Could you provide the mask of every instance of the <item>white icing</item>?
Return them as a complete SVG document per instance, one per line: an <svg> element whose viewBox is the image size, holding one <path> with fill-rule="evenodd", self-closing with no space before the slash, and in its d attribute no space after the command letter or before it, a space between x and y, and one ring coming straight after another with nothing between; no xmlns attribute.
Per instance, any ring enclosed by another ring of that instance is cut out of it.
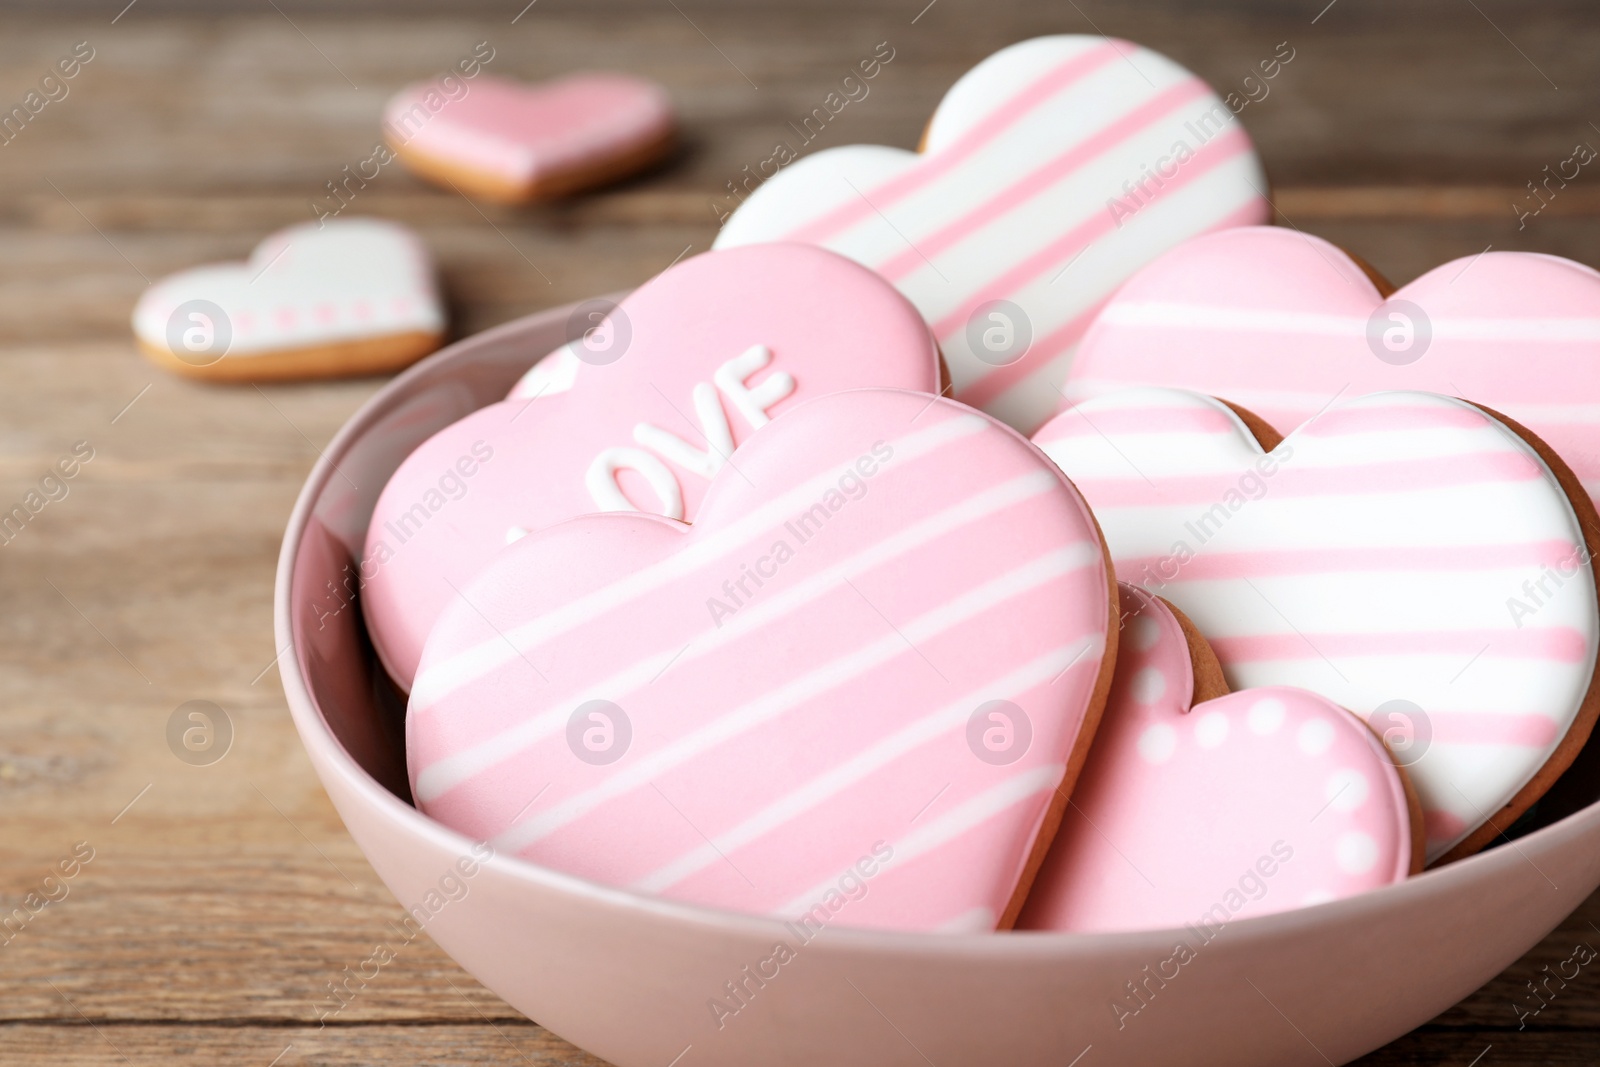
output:
<svg viewBox="0 0 1600 1067"><path fill-rule="evenodd" d="M1331 723L1321 719L1314 719L1303 724L1297 733L1296 744L1302 753L1313 756L1320 755L1328 750L1335 736L1334 728Z"/></svg>
<svg viewBox="0 0 1600 1067"><path fill-rule="evenodd" d="M1370 835L1360 831L1352 831L1340 836L1335 847L1335 858L1340 870L1352 875L1361 874L1371 870L1378 859L1379 853L1378 845Z"/></svg>
<svg viewBox="0 0 1600 1067"><path fill-rule="evenodd" d="M1266 736L1274 734L1282 725L1286 716L1286 709L1282 702L1274 698L1267 698L1254 703L1248 714L1248 726L1256 734Z"/></svg>
<svg viewBox="0 0 1600 1067"><path fill-rule="evenodd" d="M755 386L749 386L747 382L750 376L770 363L772 356L770 349L763 345L754 345L737 357L724 363L714 372L713 379L717 387L754 430L770 421L767 411L796 390L796 382L792 375L782 371L775 371Z"/></svg>
<svg viewBox="0 0 1600 1067"><path fill-rule="evenodd" d="M638 423L634 429L635 441L688 471L709 480L724 466L735 447L731 429L715 389L707 383L697 383L692 394L694 407L706 445L705 450L697 449L673 433L648 423Z"/></svg>
<svg viewBox="0 0 1600 1067"><path fill-rule="evenodd" d="M1173 727L1164 723L1150 725L1141 735L1137 745L1140 755L1147 761L1154 764L1163 763L1172 757L1177 747L1177 735Z"/></svg>
<svg viewBox="0 0 1600 1067"><path fill-rule="evenodd" d="M1212 711L1201 716L1195 724L1195 735L1197 743L1204 749L1213 749L1218 747L1226 740L1230 726L1229 718L1221 711Z"/></svg>
<svg viewBox="0 0 1600 1067"><path fill-rule="evenodd" d="M1150 704L1160 699L1166 691L1166 680L1160 669L1153 667L1142 668L1135 676L1131 684L1131 694L1136 702L1142 704Z"/></svg>
<svg viewBox="0 0 1600 1067"><path fill-rule="evenodd" d="M604 451L593 460L586 474L586 485L592 498L602 511L628 511L641 510L625 495L616 479L617 471L631 469L643 476L658 498L658 513L667 517L682 520L684 513L682 493L677 480L663 462L650 453L634 448L612 448Z"/></svg>
<svg viewBox="0 0 1600 1067"><path fill-rule="evenodd" d="M1366 776L1359 771L1344 767L1330 776L1326 785L1326 796L1329 807L1333 810L1343 812L1352 812L1359 808L1365 801L1370 791L1370 785Z"/></svg>

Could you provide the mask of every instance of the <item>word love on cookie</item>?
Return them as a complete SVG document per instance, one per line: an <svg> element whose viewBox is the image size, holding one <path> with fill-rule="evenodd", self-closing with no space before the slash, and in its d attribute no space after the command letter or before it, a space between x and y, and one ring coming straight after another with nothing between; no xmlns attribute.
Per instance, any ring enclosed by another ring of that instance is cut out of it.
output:
<svg viewBox="0 0 1600 1067"><path fill-rule="evenodd" d="M1407 770L1422 802L1429 862L1465 856L1489 843L1548 788L1587 740L1600 707L1595 672L1600 626L1589 533L1600 528L1592 505L1567 466L1536 437L1466 401L1429 393L1387 392L1338 401L1282 440L1257 416L1184 390L1144 388L1108 393L1061 414L1034 436L1094 507L1118 573L1143 577L1205 633L1232 687L1292 686L1314 691L1384 731L1398 726L1391 711L1405 701ZM1555 592L1531 618L1511 618L1505 601L1558 562L1577 559L1582 573ZM1260 493L1244 497L1237 489L1267 454L1279 462ZM1210 534L1202 543L1190 531L1203 524Z"/></svg>
<svg viewBox="0 0 1600 1067"><path fill-rule="evenodd" d="M869 849L877 859L869 893L848 901L849 925L910 930L986 931L1010 926L1060 818L1100 713L1116 643L1110 574L1094 519L1071 484L1039 452L997 421L955 402L902 390L862 389L810 399L763 426L711 482L692 525L641 513L590 514L543 529L505 548L449 605L428 638L406 714L406 751L414 798L427 816L506 853L597 881L688 902L778 916L813 930L846 904L841 892ZM877 450L891 451L866 492L769 580L754 604L718 625L704 611L705 592ZM1029 745L1003 761L976 758L967 730L977 708L1006 701L1031 725ZM601 710L615 732L591 745L581 734Z"/></svg>
<svg viewBox="0 0 1600 1067"><path fill-rule="evenodd" d="M883 146L845 146L818 152L790 164L757 188L728 219L715 242L719 248L776 240L801 240L834 249L880 272L915 303L932 326L950 365L954 397L1030 433L1060 405L1059 386L1091 314L1134 270L1185 239L1220 228L1269 220L1262 169L1233 109L1202 81L1164 56L1127 42L1089 36L1049 36L1021 42L993 54L958 80L935 110L920 154Z"/></svg>
<svg viewBox="0 0 1600 1067"><path fill-rule="evenodd" d="M812 246L776 244L708 253L685 260L647 283L592 323L580 317L584 333L535 365L506 400L473 413L424 442L396 471L377 502L365 549L363 609L376 649L393 678L408 690L425 638L445 606L510 539L592 511L644 510L692 522L709 486L746 438L793 404L827 393L876 385L936 394L940 387L939 351L917 310L887 282L841 256ZM472 493L452 503L448 521L421 524L403 545L391 545L383 535L477 441L492 449L495 461L477 472Z"/></svg>

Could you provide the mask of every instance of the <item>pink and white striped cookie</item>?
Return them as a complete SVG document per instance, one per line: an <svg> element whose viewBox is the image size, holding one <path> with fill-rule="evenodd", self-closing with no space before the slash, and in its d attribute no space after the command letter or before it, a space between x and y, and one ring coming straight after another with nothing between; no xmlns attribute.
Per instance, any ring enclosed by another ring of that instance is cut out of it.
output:
<svg viewBox="0 0 1600 1067"><path fill-rule="evenodd" d="M156 364L192 377L232 381L257 381L373 374L400 369L437 348L443 340L446 318L430 254L415 233L397 223L371 218L351 218L292 226L264 238L247 261L193 267L158 280L142 295L131 317L139 349Z"/></svg>
<svg viewBox="0 0 1600 1067"><path fill-rule="evenodd" d="M380 494L368 529L360 574L364 617L380 658L396 682L408 690L427 634L448 602L507 542L525 533L587 512L642 509L692 521L714 475L725 466L744 469L735 452L758 426L809 396L874 385L938 392L940 376L939 352L917 310L890 285L844 257L811 246L778 244L708 253L683 260L614 305L599 300L578 307L569 326L574 341L535 366L506 401L480 409L429 438L403 462Z"/></svg>
<svg viewBox="0 0 1600 1067"><path fill-rule="evenodd" d="M1395 291L1344 251L1319 237L1271 227L1250 227L1209 235L1175 248L1134 275L1104 308L1086 333L1065 392L1073 402L1116 389L1144 385L1190 388L1243 404L1286 433L1334 398L1391 388L1468 396L1529 427L1570 463L1592 498L1600 498L1600 272L1570 260L1543 254L1493 251L1449 262Z"/></svg>
<svg viewBox="0 0 1600 1067"><path fill-rule="evenodd" d="M1215 657L1203 638L1158 596L1119 582L1122 617L1115 676L1102 721L1068 810L1018 923L1021 928L1088 932L1182 927L1196 952L1229 921L1338 899L1402 880L1422 865L1421 813L1407 793L1405 777L1377 736L1360 719L1303 688L1270 687L1227 694Z"/></svg>
<svg viewBox="0 0 1600 1067"><path fill-rule="evenodd" d="M713 481L693 525L642 513L587 515L530 535L506 549L450 605L429 637L407 713L407 756L418 807L448 826L529 860L601 882L706 905L787 917L803 940L828 923L916 930L989 930L1010 925L1056 826L1099 714L1116 649L1110 573L1093 519L1080 497L1042 453L1005 426L956 402L899 390L856 390L811 400L760 429Z"/></svg>
<svg viewBox="0 0 1600 1067"><path fill-rule="evenodd" d="M1596 692L1597 598L1588 532L1600 529L1591 503L1562 461L1524 430L1464 401L1427 393L1391 392L1338 401L1280 442L1265 424L1217 400L1187 391L1148 388L1104 394L1056 417L1034 437L1086 496L1101 524L1119 576L1173 601L1210 640L1233 688L1298 685L1354 711L1388 739L1412 775L1425 813L1429 861L1462 856L1489 843L1548 788L1588 737L1600 703Z"/></svg>
<svg viewBox="0 0 1600 1067"><path fill-rule="evenodd" d="M486 75L470 79L452 76L407 87L390 100L384 112L385 137L403 163L415 173L485 200L517 202L561 196L610 182L641 170L666 156L674 143L676 121L670 99L660 84L630 75L597 72L573 75L534 85Z"/></svg>
<svg viewBox="0 0 1600 1067"><path fill-rule="evenodd" d="M727 220L716 244L722 247L779 239L815 242L849 255L892 281L916 303L934 329L950 364L955 397L1030 433L1059 406L1059 388L1090 315L1139 267L1185 239L1223 227L1268 221L1267 185L1250 141L1231 110L1203 81L1165 57L1127 42L1088 36L1050 36L1013 44L978 64L950 89L930 121L921 155L883 146L840 147L809 155L767 179Z"/></svg>

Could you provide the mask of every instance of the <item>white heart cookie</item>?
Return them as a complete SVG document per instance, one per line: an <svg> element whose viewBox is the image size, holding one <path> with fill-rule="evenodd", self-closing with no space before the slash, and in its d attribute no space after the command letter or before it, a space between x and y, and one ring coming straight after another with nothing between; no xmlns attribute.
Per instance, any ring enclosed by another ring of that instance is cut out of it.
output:
<svg viewBox="0 0 1600 1067"><path fill-rule="evenodd" d="M225 380L259 380L368 374L397 369L437 348L444 337L445 317L431 258L419 238L406 228L381 219L355 218L293 226L270 235L257 246L248 261L199 266L163 278L148 289L134 309L133 327L140 349L156 363L186 375Z"/></svg>
<svg viewBox="0 0 1600 1067"><path fill-rule="evenodd" d="M1202 81L1164 56L1125 42L1090 36L1050 36L1017 43L989 57L957 81L940 104L928 128L922 154L881 146L848 146L822 151L793 163L756 188L726 222L716 247L780 240L813 242L854 258L896 284L920 309L938 337L953 379L954 397L1030 433L1061 405L1060 388L1079 338L1093 313L1122 281L1172 246L1206 231L1269 220L1265 179L1250 141L1228 106Z"/></svg>
<svg viewBox="0 0 1600 1067"><path fill-rule="evenodd" d="M1465 855L1489 843L1548 788L1588 738L1597 713L1595 670L1600 624L1588 536L1600 528L1588 496L1560 459L1518 428L1463 400L1419 392L1376 393L1335 401L1279 443L1264 423L1208 396L1175 389L1142 388L1104 394L1059 415L1033 438L1082 491L1098 518L1119 576L1171 601L1206 635L1234 689L1284 685L1309 689L1366 718L1406 766L1422 800L1429 860Z"/></svg>

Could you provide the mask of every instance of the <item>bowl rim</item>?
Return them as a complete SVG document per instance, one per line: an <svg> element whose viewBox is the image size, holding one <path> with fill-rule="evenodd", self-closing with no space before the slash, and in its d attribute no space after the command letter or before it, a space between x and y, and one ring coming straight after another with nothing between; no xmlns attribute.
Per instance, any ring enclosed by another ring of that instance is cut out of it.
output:
<svg viewBox="0 0 1600 1067"><path fill-rule="evenodd" d="M567 318L584 300L535 312L457 340L410 366L382 386L349 417L319 454L296 499L280 547L274 590L274 639L281 652L276 664L296 730L320 774L335 773L347 789L390 821L441 849L463 856L480 843L432 819L385 788L354 759L332 731L309 686L294 638L292 589L296 560L316 505L347 450L426 379L442 376L463 350L476 349ZM1229 940L1266 940L1286 935L1308 926L1362 921L1369 914L1384 912L1415 897L1454 891L1499 869L1525 861L1540 870L1524 846L1545 851L1600 824L1600 799L1548 825L1488 850L1351 897L1226 922L1240 931ZM1050 958L1171 945L1186 932L1184 926L1097 932L1019 930L938 934L829 924L827 936L835 951L949 958ZM528 887L580 897L608 908L723 933L735 932L758 938L781 937L788 929L782 919L680 901L594 881L497 851L481 863ZM623 291L599 298L620 301Z"/></svg>

